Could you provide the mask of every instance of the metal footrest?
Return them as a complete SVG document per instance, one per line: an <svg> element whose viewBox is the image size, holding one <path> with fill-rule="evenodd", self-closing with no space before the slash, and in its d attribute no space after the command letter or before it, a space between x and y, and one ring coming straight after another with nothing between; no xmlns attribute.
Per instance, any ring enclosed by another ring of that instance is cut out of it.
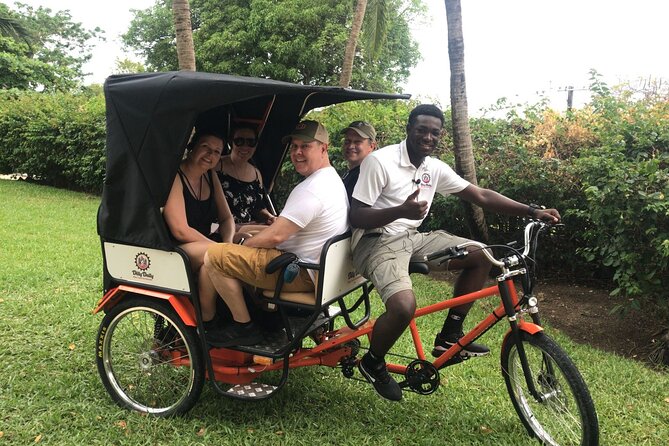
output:
<svg viewBox="0 0 669 446"><path fill-rule="evenodd" d="M278 389L278 386L271 385L263 383L250 383L248 384L238 384L227 390L227 392L241 398L247 398L251 399L253 398L264 399Z"/></svg>

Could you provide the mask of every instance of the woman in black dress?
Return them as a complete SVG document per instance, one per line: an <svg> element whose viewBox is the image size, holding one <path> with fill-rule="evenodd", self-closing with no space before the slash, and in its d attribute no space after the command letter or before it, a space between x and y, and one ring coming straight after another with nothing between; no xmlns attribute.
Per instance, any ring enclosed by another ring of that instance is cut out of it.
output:
<svg viewBox="0 0 669 446"><path fill-rule="evenodd" d="M194 134L189 144L187 156L181 163L163 211L163 216L173 239L188 255L194 272L198 275L199 293L204 321L210 321L215 315L215 298L216 292L211 281L202 266L207 249L214 241L209 238L213 222L219 222L218 233L223 242L232 242L235 231L234 220L224 196L220 181L212 170L219 162L224 145L224 138L214 133L203 132Z"/></svg>

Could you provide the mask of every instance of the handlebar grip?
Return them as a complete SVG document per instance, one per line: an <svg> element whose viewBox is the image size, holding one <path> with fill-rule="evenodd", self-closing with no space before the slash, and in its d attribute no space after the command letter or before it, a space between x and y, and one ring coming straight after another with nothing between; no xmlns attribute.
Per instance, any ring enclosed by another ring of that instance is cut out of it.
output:
<svg viewBox="0 0 669 446"><path fill-rule="evenodd" d="M456 246L457 247L451 247L441 251L438 251L434 253L426 255L425 258L426 261L430 261L441 258L444 261L448 260L461 258L465 257L468 253L465 249L460 249Z"/></svg>

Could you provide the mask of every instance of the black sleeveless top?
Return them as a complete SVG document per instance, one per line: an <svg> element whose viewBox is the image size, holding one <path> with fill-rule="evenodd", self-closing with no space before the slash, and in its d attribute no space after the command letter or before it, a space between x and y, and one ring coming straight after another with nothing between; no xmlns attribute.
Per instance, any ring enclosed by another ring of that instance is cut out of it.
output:
<svg viewBox="0 0 669 446"><path fill-rule="evenodd" d="M183 193L185 205L185 209L188 225L208 238L210 236L212 223L216 221L218 216L214 196L214 192L212 184L212 172L208 171L205 178L210 188L210 197L204 200L198 200L192 194L189 187L188 181L183 172L179 168L178 172L183 188Z"/></svg>
<svg viewBox="0 0 669 446"><path fill-rule="evenodd" d="M226 199L236 224L247 223L257 220L259 211L265 208L264 201L264 193L256 172L256 180L249 182L245 182L237 179L219 170L218 174L224 193Z"/></svg>

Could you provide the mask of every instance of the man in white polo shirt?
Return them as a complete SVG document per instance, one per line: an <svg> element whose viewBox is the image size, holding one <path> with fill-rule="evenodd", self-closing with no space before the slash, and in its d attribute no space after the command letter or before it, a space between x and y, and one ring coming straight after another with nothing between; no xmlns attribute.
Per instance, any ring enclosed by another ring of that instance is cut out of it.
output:
<svg viewBox="0 0 669 446"><path fill-rule="evenodd" d="M377 319L373 329L369 352L363 356L359 364L360 371L382 397L392 400L400 400L403 394L398 384L388 373L384 357L408 325L415 312L416 304L408 271L409 260L468 241L443 231L423 233L416 231L428 212L435 194L454 195L489 210L517 216L528 216L558 223L560 216L556 209L541 210L515 201L496 192L473 185L459 176L446 164L437 158L429 157L436 147L442 133L444 115L437 106L424 104L414 108L410 114L406 128L407 136L404 141L375 151L365 158L361 165L360 176L353 193L349 220L353 229L353 264L362 274L373 282L386 307L386 311ZM454 286L454 297L482 289L492 265L481 251L472 251L463 259L453 260L442 266L430 265L431 269L462 270ZM437 357L461 338L463 321L471 307L471 303L450 309L441 332L436 337L432 354ZM487 347L473 343L466 346L461 356L481 356L490 352Z"/></svg>

